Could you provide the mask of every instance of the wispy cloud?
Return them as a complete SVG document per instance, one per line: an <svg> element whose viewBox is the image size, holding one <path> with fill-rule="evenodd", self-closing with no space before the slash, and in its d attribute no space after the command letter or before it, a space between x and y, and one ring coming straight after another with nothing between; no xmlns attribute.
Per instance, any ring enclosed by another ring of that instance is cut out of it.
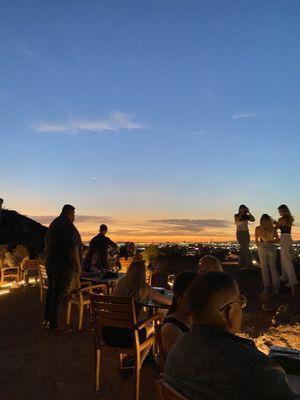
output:
<svg viewBox="0 0 300 400"><path fill-rule="evenodd" d="M73 135L71 134L88 133L107 132L116 133L125 130L138 130L145 129L145 126L135 121L127 114L119 112L113 112L109 117L105 118L95 119L97 120L89 119L81 119L69 121L63 123L51 122L48 121L44 122L39 122L34 124L33 129L38 132L45 133L63 133Z"/></svg>
<svg viewBox="0 0 300 400"><path fill-rule="evenodd" d="M283 107L277 106L279 107L267 108L265 109L248 112L242 112L236 113L231 116L231 118L235 120L240 119L246 119L258 117L262 117L267 115L276 113L281 112L283 111Z"/></svg>
<svg viewBox="0 0 300 400"><path fill-rule="evenodd" d="M193 135L199 136L203 136L205 133L205 131L198 131L193 133L195 134Z"/></svg>
<svg viewBox="0 0 300 400"><path fill-rule="evenodd" d="M226 228L230 226L231 222L226 220L210 219L156 219L154 220L150 220L149 223L156 224L160 225L161 229L178 234L180 232L185 232L190 234L193 233L199 233L205 229L210 228Z"/></svg>
<svg viewBox="0 0 300 400"><path fill-rule="evenodd" d="M239 113L232 115L232 119L240 119L251 118L255 117L259 115L258 113Z"/></svg>

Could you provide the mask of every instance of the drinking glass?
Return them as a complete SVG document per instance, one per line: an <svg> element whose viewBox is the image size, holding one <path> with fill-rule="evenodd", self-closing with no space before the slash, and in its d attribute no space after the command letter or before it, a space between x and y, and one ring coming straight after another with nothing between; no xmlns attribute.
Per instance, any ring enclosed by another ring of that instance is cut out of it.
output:
<svg viewBox="0 0 300 400"><path fill-rule="evenodd" d="M175 275L173 274L169 274L168 277L167 282L171 289L172 291L174 283L175 279Z"/></svg>

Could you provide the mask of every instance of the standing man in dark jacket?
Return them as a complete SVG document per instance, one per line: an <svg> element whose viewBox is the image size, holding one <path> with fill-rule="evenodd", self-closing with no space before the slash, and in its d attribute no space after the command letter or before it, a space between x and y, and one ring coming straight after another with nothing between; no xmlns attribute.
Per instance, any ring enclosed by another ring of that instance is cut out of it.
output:
<svg viewBox="0 0 300 400"><path fill-rule="evenodd" d="M89 246L90 250L96 250L98 255L98 263L99 267L103 270L107 269L108 265L108 259L107 261L108 251L109 247L117 248L117 244L113 242L110 238L106 237L106 234L108 230L108 227L104 224L103 223L100 227L99 234L94 237L90 242Z"/></svg>
<svg viewBox="0 0 300 400"><path fill-rule="evenodd" d="M59 333L64 331L58 328L58 318L61 304L64 296L68 291L72 278L76 273L80 273L81 267L81 256L82 246L80 234L74 225L75 213L75 208L71 205L64 205L61 214L50 225L46 237L46 259L45 263L48 277L48 288L45 307L45 318L43 325L51 330L50 331Z"/></svg>

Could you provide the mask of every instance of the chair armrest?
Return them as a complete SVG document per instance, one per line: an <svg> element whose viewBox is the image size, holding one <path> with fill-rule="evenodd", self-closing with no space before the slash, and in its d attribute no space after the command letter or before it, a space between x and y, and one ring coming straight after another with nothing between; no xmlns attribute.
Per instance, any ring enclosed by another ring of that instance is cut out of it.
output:
<svg viewBox="0 0 300 400"><path fill-rule="evenodd" d="M93 284L91 282L87 281L82 282L81 280L80 285L81 283L81 288L90 286Z"/></svg>
<svg viewBox="0 0 300 400"><path fill-rule="evenodd" d="M1 268L2 273L3 272L7 270L17 270L18 272L19 268L20 267L3 267L5 268Z"/></svg>
<svg viewBox="0 0 300 400"><path fill-rule="evenodd" d="M80 290L83 294L85 292L92 293L93 291L94 290L99 288L104 289L104 290L106 294L107 288L106 284L98 284L96 285L92 285L85 288L83 288Z"/></svg>
<svg viewBox="0 0 300 400"><path fill-rule="evenodd" d="M146 327L149 323L161 320L164 318L164 315L160 313L157 313L152 316L153 317L147 318L148 319L142 321L142 322L137 324L136 328L139 330L140 330Z"/></svg>

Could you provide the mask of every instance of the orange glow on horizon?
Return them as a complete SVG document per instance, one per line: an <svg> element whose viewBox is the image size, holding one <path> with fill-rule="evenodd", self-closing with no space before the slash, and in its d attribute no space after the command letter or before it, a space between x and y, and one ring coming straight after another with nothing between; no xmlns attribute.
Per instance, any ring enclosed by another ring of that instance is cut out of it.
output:
<svg viewBox="0 0 300 400"><path fill-rule="evenodd" d="M123 242L127 241L151 243L156 242L168 242L172 243L185 242L211 242L236 241L235 224L228 219L223 218L227 224L222 225L222 220L205 217L192 219L194 218L162 219L154 220L144 218L134 219L126 218L93 216L89 215L77 215L75 218L75 225L79 231L84 242L89 242L99 231L99 225L103 223L107 224L109 229L107 234L114 242ZM31 217L46 226L57 216L54 215L50 216L41 215ZM300 240L300 227L294 225L292 235L294 240ZM254 241L254 230L258 223L254 223L249 225L251 241ZM210 225L205 225L205 221L217 221L216 226ZM203 225L192 225L197 221L203 222Z"/></svg>

